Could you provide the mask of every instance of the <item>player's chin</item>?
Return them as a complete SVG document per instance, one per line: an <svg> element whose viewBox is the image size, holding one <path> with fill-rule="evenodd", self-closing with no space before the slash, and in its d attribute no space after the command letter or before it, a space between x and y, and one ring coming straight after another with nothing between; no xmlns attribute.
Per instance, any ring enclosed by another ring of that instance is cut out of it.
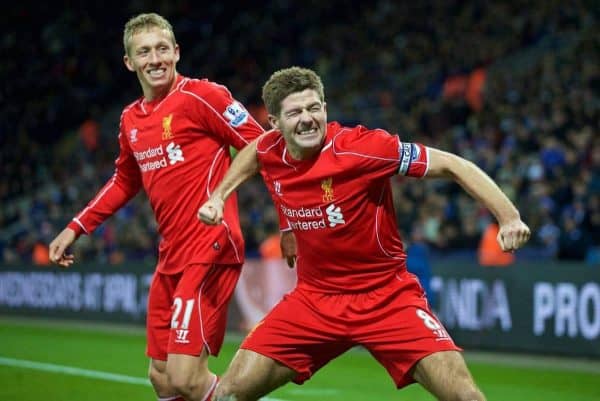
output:
<svg viewBox="0 0 600 401"><path fill-rule="evenodd" d="M317 147L321 146L323 136L317 136L313 135L310 137L299 137L297 142L302 148L307 149L317 148Z"/></svg>

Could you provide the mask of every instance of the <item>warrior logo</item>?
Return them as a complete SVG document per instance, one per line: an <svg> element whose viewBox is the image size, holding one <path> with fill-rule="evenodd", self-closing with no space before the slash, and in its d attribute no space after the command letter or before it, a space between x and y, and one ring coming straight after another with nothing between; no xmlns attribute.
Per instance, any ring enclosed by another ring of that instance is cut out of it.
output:
<svg viewBox="0 0 600 401"><path fill-rule="evenodd" d="M180 343L189 343L189 341L187 338L189 331L190 330L181 329L177 329L176 332L176 337L175 342Z"/></svg>
<svg viewBox="0 0 600 401"><path fill-rule="evenodd" d="M138 138L137 137L138 130L136 128L132 128L134 129L131 129L129 135L130 133L130 142L133 143L137 142Z"/></svg>

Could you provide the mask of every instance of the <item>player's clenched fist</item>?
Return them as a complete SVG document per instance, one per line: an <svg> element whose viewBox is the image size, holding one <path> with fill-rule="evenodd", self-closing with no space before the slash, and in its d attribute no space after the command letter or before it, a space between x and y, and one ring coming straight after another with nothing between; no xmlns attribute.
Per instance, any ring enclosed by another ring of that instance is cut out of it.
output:
<svg viewBox="0 0 600 401"><path fill-rule="evenodd" d="M220 198L212 197L199 208L197 216L200 220L206 224L211 225L221 224L223 218L223 214L224 202Z"/></svg>
<svg viewBox="0 0 600 401"><path fill-rule="evenodd" d="M500 226L499 232L497 238L498 243L503 251L513 251L522 247L528 240L531 234L529 227L522 221L520 219L511 221Z"/></svg>

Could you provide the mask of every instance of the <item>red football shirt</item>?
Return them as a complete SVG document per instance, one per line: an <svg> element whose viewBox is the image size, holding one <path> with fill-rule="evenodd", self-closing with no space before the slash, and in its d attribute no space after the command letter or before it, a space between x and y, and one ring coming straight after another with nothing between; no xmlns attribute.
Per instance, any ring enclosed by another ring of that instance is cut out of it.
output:
<svg viewBox="0 0 600 401"><path fill-rule="evenodd" d="M309 160L294 160L286 151L284 139L279 131L272 131L264 135L257 144L257 156L268 188L274 200L296 235L298 246L298 286L314 291L331 292L365 291L382 285L392 279L396 273L405 269L405 253L397 228L389 177L395 174L419 177L425 176L428 166L428 149L420 144L402 142L399 137L382 130L369 130L361 126L349 128L333 122L328 124L325 143L319 155Z"/></svg>
<svg viewBox="0 0 600 401"><path fill-rule="evenodd" d="M212 190L222 179L231 162L229 146L240 149L264 131L240 103L233 99L226 87L211 82L178 76L176 86L166 97L148 103L142 97L123 110L119 134L120 154L115 163L115 173L89 204L68 225L78 232L90 233L136 194L142 186L148 196L157 221L161 237L157 270L163 273L170 274L180 271L189 263L243 263L244 247L238 216L237 199L233 194L226 202L224 224L216 226L205 225L196 218L197 210L208 198Z"/></svg>

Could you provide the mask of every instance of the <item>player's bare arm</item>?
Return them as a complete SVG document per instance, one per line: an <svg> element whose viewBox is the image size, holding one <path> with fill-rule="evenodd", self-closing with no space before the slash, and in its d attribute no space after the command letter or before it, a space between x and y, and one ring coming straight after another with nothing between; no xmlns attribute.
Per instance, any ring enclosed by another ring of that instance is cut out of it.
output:
<svg viewBox="0 0 600 401"><path fill-rule="evenodd" d="M49 258L51 262L63 267L68 267L74 263L74 255L65 253L68 247L74 243L77 237L76 233L71 228L65 228L60 234L55 237L49 245Z"/></svg>
<svg viewBox="0 0 600 401"><path fill-rule="evenodd" d="M473 163L456 155L433 148L429 148L430 163L426 177L433 178L451 178L456 182L472 196L490 210L496 218L500 226L498 241L503 251L513 251L523 246L530 237L530 229L521 219L518 211L514 205L489 176Z"/></svg>
<svg viewBox="0 0 600 401"><path fill-rule="evenodd" d="M255 140L242 149L235 158L223 179L218 185L205 203L199 208L197 216L204 224L214 225L222 223L224 203L228 196L232 193L244 182L258 172L259 166L257 156L256 140Z"/></svg>

